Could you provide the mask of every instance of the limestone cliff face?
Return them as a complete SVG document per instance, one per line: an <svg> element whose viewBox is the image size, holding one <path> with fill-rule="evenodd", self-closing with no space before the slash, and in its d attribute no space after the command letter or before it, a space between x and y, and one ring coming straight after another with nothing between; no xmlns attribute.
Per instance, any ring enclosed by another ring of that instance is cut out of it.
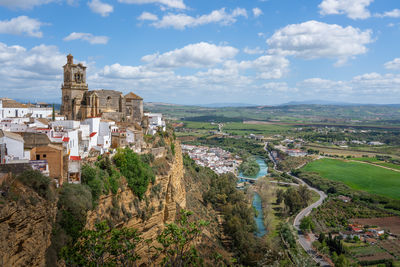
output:
<svg viewBox="0 0 400 267"><path fill-rule="evenodd" d="M50 245L50 240L52 227L56 214L56 206L55 201L48 201L42 198L35 192L31 189L16 183L12 188L8 196L0 199L0 266L45 266L45 251Z"/></svg>
<svg viewBox="0 0 400 267"><path fill-rule="evenodd" d="M186 196L185 187L183 183L183 177L184 173L181 148L179 143L175 142L175 155L172 163L169 163L169 170L167 175L157 175L155 184L149 186L144 198L140 200L134 195L130 189L126 187L120 190L115 196L109 195L101 197L98 205L95 210L88 212L86 228L92 228L96 222L104 220L112 221L115 227L123 227L135 228L141 233L144 239L154 239L164 228L165 223L170 223L174 221L179 210L186 207ZM145 242L141 242L137 250L144 259L147 248Z"/></svg>

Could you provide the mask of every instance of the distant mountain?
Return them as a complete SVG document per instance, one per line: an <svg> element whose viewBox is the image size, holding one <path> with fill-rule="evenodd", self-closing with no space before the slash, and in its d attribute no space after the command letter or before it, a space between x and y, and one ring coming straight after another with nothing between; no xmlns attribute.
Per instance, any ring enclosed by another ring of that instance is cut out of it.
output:
<svg viewBox="0 0 400 267"><path fill-rule="evenodd" d="M367 104L350 103L344 102L340 102L325 100L306 100L304 101L293 101L286 103L280 104L279 106L298 105L332 105L345 106L364 105L369 105Z"/></svg>
<svg viewBox="0 0 400 267"><path fill-rule="evenodd" d="M254 104L242 103L209 103L211 104L206 104L194 105L197 106L213 108L228 107L245 107L258 106Z"/></svg>

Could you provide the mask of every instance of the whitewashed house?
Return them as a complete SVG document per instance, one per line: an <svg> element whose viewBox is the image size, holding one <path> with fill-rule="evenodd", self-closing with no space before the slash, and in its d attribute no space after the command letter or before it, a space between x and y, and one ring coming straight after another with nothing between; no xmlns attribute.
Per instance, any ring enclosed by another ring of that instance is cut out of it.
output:
<svg viewBox="0 0 400 267"><path fill-rule="evenodd" d="M30 116L34 118L48 118L50 115L50 119L51 118L53 110L51 106L45 103L37 103L34 105L30 104L29 106L28 104L28 113L32 114Z"/></svg>
<svg viewBox="0 0 400 267"><path fill-rule="evenodd" d="M0 117L1 119L5 118L22 117L26 116L29 112L29 110L27 106L23 104L19 103L14 100L6 98L1 98L0 101Z"/></svg>
<svg viewBox="0 0 400 267"><path fill-rule="evenodd" d="M25 159L24 156L24 139L19 135L15 133L0 130L0 143L5 150L1 151L3 163L7 163L10 160L16 160Z"/></svg>

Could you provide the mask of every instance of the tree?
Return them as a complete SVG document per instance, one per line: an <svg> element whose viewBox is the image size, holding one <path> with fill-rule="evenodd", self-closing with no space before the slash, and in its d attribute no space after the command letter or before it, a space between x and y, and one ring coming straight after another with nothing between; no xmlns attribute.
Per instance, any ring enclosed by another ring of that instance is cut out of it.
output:
<svg viewBox="0 0 400 267"><path fill-rule="evenodd" d="M310 202L311 198L312 197L311 192L307 187L306 185L300 185L298 188L298 192L303 203L303 206L305 206Z"/></svg>
<svg viewBox="0 0 400 267"><path fill-rule="evenodd" d="M154 182L155 176L150 166L147 164L141 161L140 157L129 148L127 148L118 150L117 154L113 158L115 164L120 170L127 180L128 185L135 194L141 199L146 191L150 181Z"/></svg>
<svg viewBox="0 0 400 267"><path fill-rule="evenodd" d="M136 254L135 248L142 239L135 229L121 228L123 229L113 229L111 232L105 220L103 222L96 224L94 230L85 230L83 231L79 240L69 246L64 247L61 252L61 257L64 259L67 266L132 266L141 257Z"/></svg>
<svg viewBox="0 0 400 267"><path fill-rule="evenodd" d="M300 223L300 229L305 233L309 232L314 230L315 226L313 222L311 217L309 216L307 216L303 218Z"/></svg>
<svg viewBox="0 0 400 267"><path fill-rule="evenodd" d="M290 214L293 214L300 210L302 206L302 200L297 190L292 187L288 188L290 189L287 189L284 195L284 199L285 205L288 209Z"/></svg>
<svg viewBox="0 0 400 267"><path fill-rule="evenodd" d="M173 223L167 225L163 232L157 237L157 240L161 246L161 247L156 248L159 255L165 255L162 261L164 266L171 266L178 267L195 265L201 261L193 244L193 243L200 235L204 227L208 225L208 222L201 220L193 222L188 221L192 212L184 210L181 210L177 224Z"/></svg>
<svg viewBox="0 0 400 267"><path fill-rule="evenodd" d="M55 121L55 106L53 103L52 108L52 121Z"/></svg>
<svg viewBox="0 0 400 267"><path fill-rule="evenodd" d="M276 192L276 198L277 196L276 201L277 204L283 203L282 202L284 198L284 191L282 189L278 189Z"/></svg>

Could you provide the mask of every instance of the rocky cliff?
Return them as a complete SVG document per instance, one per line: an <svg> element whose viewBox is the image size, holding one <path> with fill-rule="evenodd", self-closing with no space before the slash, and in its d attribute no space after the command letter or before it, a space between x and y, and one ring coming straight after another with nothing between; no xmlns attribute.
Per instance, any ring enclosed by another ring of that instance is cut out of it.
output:
<svg viewBox="0 0 400 267"><path fill-rule="evenodd" d="M183 179L184 172L181 149L179 143L175 143L175 154L172 162L168 162L169 170L165 175L157 175L155 183L149 187L145 195L142 200L135 196L130 189L124 186L120 189L116 195L107 195L100 198L98 206L92 211L88 213L86 228L92 228L96 222L106 220L115 227L123 227L135 228L141 233L144 239L154 239L164 228L165 223L170 223L174 221L179 210L186 207L186 194ZM144 241L136 248L140 255L145 257L147 246Z"/></svg>
<svg viewBox="0 0 400 267"><path fill-rule="evenodd" d="M13 181L12 185L9 189L6 194L0 197L0 266L45 266L45 250L49 247L52 227L56 213L56 206L55 201L46 200L40 196L30 188L23 185L17 181Z"/></svg>

